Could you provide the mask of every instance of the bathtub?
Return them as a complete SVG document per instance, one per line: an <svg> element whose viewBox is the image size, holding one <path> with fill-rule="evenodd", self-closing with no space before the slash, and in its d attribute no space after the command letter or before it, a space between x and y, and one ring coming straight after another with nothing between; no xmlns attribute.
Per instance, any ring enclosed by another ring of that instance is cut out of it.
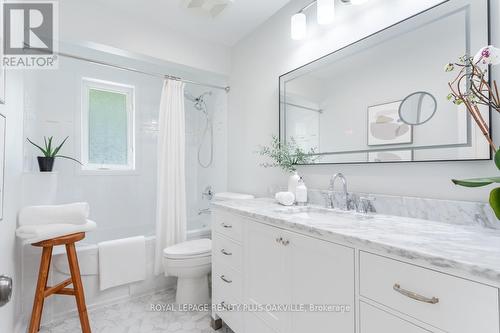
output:
<svg viewBox="0 0 500 333"><path fill-rule="evenodd" d="M131 229L120 230L117 236L117 231L113 230L111 234L99 230L87 234L87 238L80 242L76 243L77 252L81 275L84 276L98 275L98 243L103 241L133 237L139 235L145 236L146 242L147 260L151 259L154 263L155 242L156 238L150 228L147 229L142 233L135 228ZM56 247L53 251L53 267L58 272L69 276L70 274L64 247ZM202 224L200 229L188 230L187 237L188 240L204 238L211 238L211 232L209 224ZM152 256L150 255L152 250Z"/></svg>

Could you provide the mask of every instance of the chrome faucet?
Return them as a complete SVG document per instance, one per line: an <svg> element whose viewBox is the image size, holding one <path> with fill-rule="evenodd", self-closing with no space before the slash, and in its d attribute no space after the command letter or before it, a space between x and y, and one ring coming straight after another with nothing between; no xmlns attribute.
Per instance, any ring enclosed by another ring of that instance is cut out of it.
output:
<svg viewBox="0 0 500 333"><path fill-rule="evenodd" d="M334 197L334 193L335 183L337 179L340 179L342 183L344 196L345 198L345 206L343 209L347 211L348 210L350 209L350 202L347 187L347 181L345 177L342 173L337 173L332 176L330 180L329 191L331 191ZM333 206L333 199L332 201L332 208Z"/></svg>
<svg viewBox="0 0 500 333"><path fill-rule="evenodd" d="M204 199L208 199L210 202L213 199L214 193L211 186L209 184L204 190L202 193L202 198Z"/></svg>

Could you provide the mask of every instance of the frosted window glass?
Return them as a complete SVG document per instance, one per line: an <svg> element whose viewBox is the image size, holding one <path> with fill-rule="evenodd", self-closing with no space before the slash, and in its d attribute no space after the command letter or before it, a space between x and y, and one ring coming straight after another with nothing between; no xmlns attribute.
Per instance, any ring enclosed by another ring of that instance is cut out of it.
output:
<svg viewBox="0 0 500 333"><path fill-rule="evenodd" d="M89 89L89 134L89 140L88 159L91 164L99 164L126 165L128 161L128 153L127 140L128 136L127 121L127 96L122 93L93 89Z"/></svg>

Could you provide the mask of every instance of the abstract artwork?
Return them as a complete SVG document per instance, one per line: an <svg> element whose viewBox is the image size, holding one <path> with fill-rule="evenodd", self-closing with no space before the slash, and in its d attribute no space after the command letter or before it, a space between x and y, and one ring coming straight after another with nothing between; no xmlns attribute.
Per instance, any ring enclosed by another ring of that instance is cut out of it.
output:
<svg viewBox="0 0 500 333"><path fill-rule="evenodd" d="M399 116L399 108L401 101L395 102L378 105L368 107L368 145L371 146L386 145L410 143L412 142L412 127L401 120Z"/></svg>

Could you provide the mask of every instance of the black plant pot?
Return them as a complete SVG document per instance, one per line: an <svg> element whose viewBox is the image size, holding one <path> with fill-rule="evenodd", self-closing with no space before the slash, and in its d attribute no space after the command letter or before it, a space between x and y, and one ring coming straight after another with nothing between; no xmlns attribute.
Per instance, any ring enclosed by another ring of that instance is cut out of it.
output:
<svg viewBox="0 0 500 333"><path fill-rule="evenodd" d="M37 158L40 172L52 172L55 158L53 157L44 157L40 156L38 157Z"/></svg>

